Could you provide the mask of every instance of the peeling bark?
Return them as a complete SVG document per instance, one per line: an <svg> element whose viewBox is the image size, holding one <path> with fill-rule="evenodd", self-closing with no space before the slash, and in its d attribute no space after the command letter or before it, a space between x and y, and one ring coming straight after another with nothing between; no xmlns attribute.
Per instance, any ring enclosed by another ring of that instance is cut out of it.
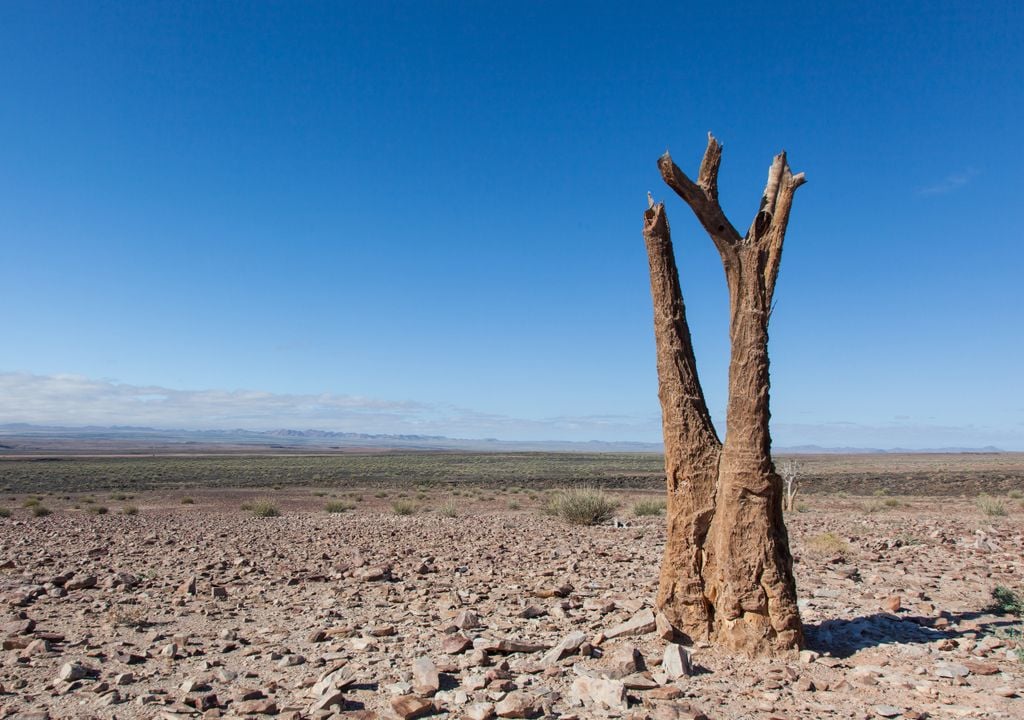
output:
<svg viewBox="0 0 1024 720"><path fill-rule="evenodd" d="M721 443L711 420L698 376L664 204L652 204L644 214L644 235L650 266L660 399L662 408L668 500L668 535L659 584L658 606L681 633L692 640L708 640L748 655L773 655L798 649L803 641L790 553L782 511L782 485L770 455L768 324L784 238L794 192L804 181L803 174L792 175L783 152L773 159L759 210L746 235L741 237L719 206L717 180L722 147L710 134L696 184L677 167L667 153L657 161L664 181L688 204L720 252L729 290L731 351L726 439Z"/></svg>

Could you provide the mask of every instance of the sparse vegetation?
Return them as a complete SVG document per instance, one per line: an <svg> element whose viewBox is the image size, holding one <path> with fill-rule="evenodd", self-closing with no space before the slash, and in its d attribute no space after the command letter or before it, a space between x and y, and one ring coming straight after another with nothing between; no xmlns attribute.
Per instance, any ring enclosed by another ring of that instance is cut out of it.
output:
<svg viewBox="0 0 1024 720"><path fill-rule="evenodd" d="M96 505L92 505L87 509L90 514L100 515L104 515L108 513L109 509L105 506Z"/></svg>
<svg viewBox="0 0 1024 720"><path fill-rule="evenodd" d="M593 525L608 521L619 506L619 501L603 491L589 487L582 487L562 490L549 497L545 507L546 513L560 518L568 523L578 525Z"/></svg>
<svg viewBox="0 0 1024 720"><path fill-rule="evenodd" d="M1024 495L1021 491L1017 490L1010 490L1007 494L1010 499L1021 499Z"/></svg>
<svg viewBox="0 0 1024 720"><path fill-rule="evenodd" d="M1005 516L1007 512L1005 504L1001 499L984 494L977 497L976 504L979 510L984 514L988 516Z"/></svg>
<svg viewBox="0 0 1024 720"><path fill-rule="evenodd" d="M195 504L195 502L194 498L186 496L186 497L181 498L180 503L186 505L191 505Z"/></svg>
<svg viewBox="0 0 1024 720"><path fill-rule="evenodd" d="M122 508L122 514L133 516L139 514L139 508L134 505L127 505Z"/></svg>
<svg viewBox="0 0 1024 720"><path fill-rule="evenodd" d="M807 540L806 545L808 550L820 555L837 555L844 556L848 554L850 550L849 544L833 532L826 532L812 537Z"/></svg>
<svg viewBox="0 0 1024 720"><path fill-rule="evenodd" d="M453 498L450 498L440 505L437 511L441 515L445 517L456 517L459 513L459 507L457 503Z"/></svg>
<svg viewBox="0 0 1024 720"><path fill-rule="evenodd" d="M260 499L249 503L249 510L254 516L266 518L271 517L277 517L282 514L279 508L269 499Z"/></svg>
<svg viewBox="0 0 1024 720"><path fill-rule="evenodd" d="M513 511L521 509L521 504L518 500L514 499L510 499L507 503L508 509Z"/></svg>
<svg viewBox="0 0 1024 720"><path fill-rule="evenodd" d="M354 509L354 504L343 500L337 500L333 501L327 502L324 508L327 513L343 513Z"/></svg>
<svg viewBox="0 0 1024 720"><path fill-rule="evenodd" d="M2 507L0 507L0 518L7 518L11 516L11 512L8 508Z"/></svg>
<svg viewBox="0 0 1024 720"><path fill-rule="evenodd" d="M666 509L666 501L663 499L643 499L635 503L632 509L634 515L639 517L646 516L654 516L663 514Z"/></svg>
<svg viewBox="0 0 1024 720"><path fill-rule="evenodd" d="M993 608L1001 613L1018 616L1024 616L1024 592L1017 592L1008 587L999 585L992 590Z"/></svg>
<svg viewBox="0 0 1024 720"><path fill-rule="evenodd" d="M394 513L401 516L407 516L415 514L418 508L415 503L407 500L399 499L393 502L391 506Z"/></svg>
<svg viewBox="0 0 1024 720"><path fill-rule="evenodd" d="M31 512L34 517L44 517L52 514L52 511L46 507L42 505L37 503L31 507Z"/></svg>

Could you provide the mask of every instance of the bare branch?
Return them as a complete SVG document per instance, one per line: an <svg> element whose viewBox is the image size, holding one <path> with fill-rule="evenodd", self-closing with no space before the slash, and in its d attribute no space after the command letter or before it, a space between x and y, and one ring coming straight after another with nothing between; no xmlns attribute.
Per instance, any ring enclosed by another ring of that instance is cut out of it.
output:
<svg viewBox="0 0 1024 720"><path fill-rule="evenodd" d="M770 305L772 299L781 259L782 248L795 190L806 182L804 173L792 174L784 151L775 157L770 168L767 182L760 209L747 235L747 241L753 243L764 243L767 253L764 274L766 299Z"/></svg>
<svg viewBox="0 0 1024 720"><path fill-rule="evenodd" d="M717 177L721 158L721 146L710 133L708 144L698 175L698 183L694 183L672 160L668 151L658 161L659 169L664 180L690 207L699 221L711 237L725 262L730 262L734 256L733 247L741 242L741 236L725 215L718 201Z"/></svg>
<svg viewBox="0 0 1024 720"><path fill-rule="evenodd" d="M696 362L681 291L670 231L663 203L658 203L644 211L644 238L649 260L658 364L659 392L663 413L664 435L667 454L686 447L720 447L720 443L706 404L703 390L697 374Z"/></svg>

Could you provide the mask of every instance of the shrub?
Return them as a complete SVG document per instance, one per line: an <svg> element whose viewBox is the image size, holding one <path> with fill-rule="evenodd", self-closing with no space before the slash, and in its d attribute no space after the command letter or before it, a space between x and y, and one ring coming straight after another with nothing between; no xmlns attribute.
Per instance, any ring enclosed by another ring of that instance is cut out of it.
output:
<svg viewBox="0 0 1024 720"><path fill-rule="evenodd" d="M324 509L329 513L342 513L353 509L355 504L341 500L333 501L327 502Z"/></svg>
<svg viewBox="0 0 1024 720"><path fill-rule="evenodd" d="M900 507L902 504L898 499L894 498L888 498L883 501L883 503L886 507L893 508Z"/></svg>
<svg viewBox="0 0 1024 720"><path fill-rule="evenodd" d="M9 509L4 507L0 507L0 518L6 518L10 517L11 513Z"/></svg>
<svg viewBox="0 0 1024 720"><path fill-rule="evenodd" d="M1007 614L1019 616L1024 615L1024 593L1018 593L1004 586L996 586L992 591L992 596L994 603L994 608L1003 614Z"/></svg>
<svg viewBox="0 0 1024 720"><path fill-rule="evenodd" d="M28 508L32 508L40 505L40 500L36 498L26 498L23 503L23 507Z"/></svg>
<svg viewBox="0 0 1024 720"><path fill-rule="evenodd" d="M833 532L826 532L810 538L807 542L807 548L812 552L823 555L846 555L850 550L849 544Z"/></svg>
<svg viewBox="0 0 1024 720"><path fill-rule="evenodd" d="M459 508L457 502L453 499L447 499L438 509L439 514L445 517L456 517L459 513Z"/></svg>
<svg viewBox="0 0 1024 720"><path fill-rule="evenodd" d="M127 495L119 493L115 494L111 494L111 500L118 501L123 501L127 499Z"/></svg>
<svg viewBox="0 0 1024 720"><path fill-rule="evenodd" d="M545 507L545 513L558 517L571 524L578 525L592 525L608 521L619 506L618 500L604 492L593 488L583 487L562 490L553 494L548 500Z"/></svg>
<svg viewBox="0 0 1024 720"><path fill-rule="evenodd" d="M50 515L52 511L40 504L35 504L37 505L32 506L31 512L34 517L44 517Z"/></svg>
<svg viewBox="0 0 1024 720"><path fill-rule="evenodd" d="M180 503L186 505L191 505L195 504L195 502L194 498L190 497L182 497Z"/></svg>
<svg viewBox="0 0 1024 720"><path fill-rule="evenodd" d="M257 517L277 517L281 515L281 512L273 502L267 499L260 499L249 504L249 508L252 514Z"/></svg>
<svg viewBox="0 0 1024 720"><path fill-rule="evenodd" d="M95 505L88 508L88 512L91 514L100 515L106 515L109 511L107 507Z"/></svg>
<svg viewBox="0 0 1024 720"><path fill-rule="evenodd" d="M1021 499L1024 495L1021 491L1017 490L1010 490L1008 493L1008 497L1012 499Z"/></svg>
<svg viewBox="0 0 1024 720"><path fill-rule="evenodd" d="M666 500L660 499L646 499L636 502L633 506L633 514L636 516L654 516L663 514L666 509Z"/></svg>
<svg viewBox="0 0 1024 720"><path fill-rule="evenodd" d="M976 501L977 506L985 515L992 516L1005 516L1007 512L1004 502L1002 500L983 494L978 497Z"/></svg>
<svg viewBox="0 0 1024 720"><path fill-rule="evenodd" d="M139 512L139 508L133 505L127 505L122 508L122 512L126 515L137 515Z"/></svg>
<svg viewBox="0 0 1024 720"><path fill-rule="evenodd" d="M516 499L512 499L508 501L507 506L509 510L518 510L521 508L521 504Z"/></svg>
<svg viewBox="0 0 1024 720"><path fill-rule="evenodd" d="M407 516L415 514L417 510L416 504L410 501L398 499L392 503L392 510L396 515Z"/></svg>

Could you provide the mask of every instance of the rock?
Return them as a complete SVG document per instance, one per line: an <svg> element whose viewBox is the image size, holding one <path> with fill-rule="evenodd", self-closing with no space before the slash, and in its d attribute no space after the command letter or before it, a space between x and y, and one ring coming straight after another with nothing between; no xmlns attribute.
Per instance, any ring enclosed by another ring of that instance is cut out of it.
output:
<svg viewBox="0 0 1024 720"><path fill-rule="evenodd" d="M223 586L216 585L211 587L211 596L215 599L226 599L228 596L227 588Z"/></svg>
<svg viewBox="0 0 1024 720"><path fill-rule="evenodd" d="M234 703L230 706L235 713L245 715L274 715L278 713L278 708L274 700L267 698L260 698L262 699L246 700Z"/></svg>
<svg viewBox="0 0 1024 720"><path fill-rule="evenodd" d="M84 576L77 576L68 581L64 586L68 591L87 589L95 588L97 584L97 577L94 575L86 575Z"/></svg>
<svg viewBox="0 0 1024 720"><path fill-rule="evenodd" d="M799 653L799 659L802 664L810 664L815 662L820 656L817 652L809 650L801 650Z"/></svg>
<svg viewBox="0 0 1024 720"><path fill-rule="evenodd" d="M685 702L671 703L660 702L656 704L650 714L651 720L709 720L703 712Z"/></svg>
<svg viewBox="0 0 1024 720"><path fill-rule="evenodd" d="M464 630L476 628L480 626L480 619L476 612L469 610L461 610L455 618L454 624L460 629Z"/></svg>
<svg viewBox="0 0 1024 720"><path fill-rule="evenodd" d="M964 665L955 663L944 663L936 666L934 673L937 677L946 678L960 678L967 677L970 673L970 669Z"/></svg>
<svg viewBox="0 0 1024 720"><path fill-rule="evenodd" d="M195 596L197 593L197 578L193 576L187 580L177 589L176 594L182 596L188 595L189 596Z"/></svg>
<svg viewBox="0 0 1024 720"><path fill-rule="evenodd" d="M532 695L522 692L511 692L502 700L494 705L494 711L498 717L507 718L531 718L541 713L537 706L537 700Z"/></svg>
<svg viewBox="0 0 1024 720"><path fill-rule="evenodd" d="M673 643L669 643L666 647L662 663L662 671L666 673L670 680L675 680L681 677L692 675L692 667L689 653L683 646Z"/></svg>
<svg viewBox="0 0 1024 720"><path fill-rule="evenodd" d="M496 716L495 706L491 703L475 703L466 707L462 712L463 716L469 720L490 720Z"/></svg>
<svg viewBox="0 0 1024 720"><path fill-rule="evenodd" d="M587 637L585 633L576 631L569 634L543 656L541 662L546 665L554 664L566 656L577 652L582 644L586 641Z"/></svg>
<svg viewBox="0 0 1024 720"><path fill-rule="evenodd" d="M901 716L903 713L903 709L888 705L877 705L872 708L874 714L880 717L891 718Z"/></svg>
<svg viewBox="0 0 1024 720"><path fill-rule="evenodd" d="M459 633L444 637L442 644L442 651L447 654L453 655L462 653L473 647L473 643L471 639Z"/></svg>
<svg viewBox="0 0 1024 720"><path fill-rule="evenodd" d="M390 565L378 565L362 568L355 573L354 578L363 582L376 582L389 580L393 577L391 574L392 570Z"/></svg>
<svg viewBox="0 0 1024 720"><path fill-rule="evenodd" d="M574 680L572 688L574 695L582 702L587 705L598 705L614 710L626 710L627 706L625 685L620 681L611 679L592 677L585 675L581 675Z"/></svg>
<svg viewBox="0 0 1024 720"><path fill-rule="evenodd" d="M439 674L437 668L430 658L425 656L421 656L414 661L412 669L412 679L414 692L420 695L427 696L432 696L439 690L440 686Z"/></svg>
<svg viewBox="0 0 1024 720"><path fill-rule="evenodd" d="M658 612L655 616L655 630L658 636L662 639L670 642L675 640L678 634L677 630L671 623L664 613Z"/></svg>
<svg viewBox="0 0 1024 720"><path fill-rule="evenodd" d="M328 710L332 705L337 705L343 708L345 704L345 698L342 692L336 689L329 689L317 697L309 707L309 712L313 713L320 711Z"/></svg>
<svg viewBox="0 0 1024 720"><path fill-rule="evenodd" d="M893 595L886 599L883 604L884 609L891 613L896 613L900 611L902 607L902 601L900 595Z"/></svg>
<svg viewBox="0 0 1024 720"><path fill-rule="evenodd" d="M412 720L430 714L434 711L434 706L432 702L413 695L401 695L392 698L390 702L391 708L394 713L404 720Z"/></svg>
<svg viewBox="0 0 1024 720"><path fill-rule="evenodd" d="M489 653L507 654L514 653L531 653L546 650L550 647L548 644L510 639L502 639L498 640L485 638L477 638L473 643L474 648Z"/></svg>
<svg viewBox="0 0 1024 720"><path fill-rule="evenodd" d="M643 635L652 632L656 629L656 620L653 611L647 609L639 612L628 620L604 632L605 638L610 639L623 636L628 636Z"/></svg>
<svg viewBox="0 0 1024 720"><path fill-rule="evenodd" d="M97 671L82 664L77 662L68 662L61 666L58 672L58 679L67 682L71 682L88 677L96 675Z"/></svg>

